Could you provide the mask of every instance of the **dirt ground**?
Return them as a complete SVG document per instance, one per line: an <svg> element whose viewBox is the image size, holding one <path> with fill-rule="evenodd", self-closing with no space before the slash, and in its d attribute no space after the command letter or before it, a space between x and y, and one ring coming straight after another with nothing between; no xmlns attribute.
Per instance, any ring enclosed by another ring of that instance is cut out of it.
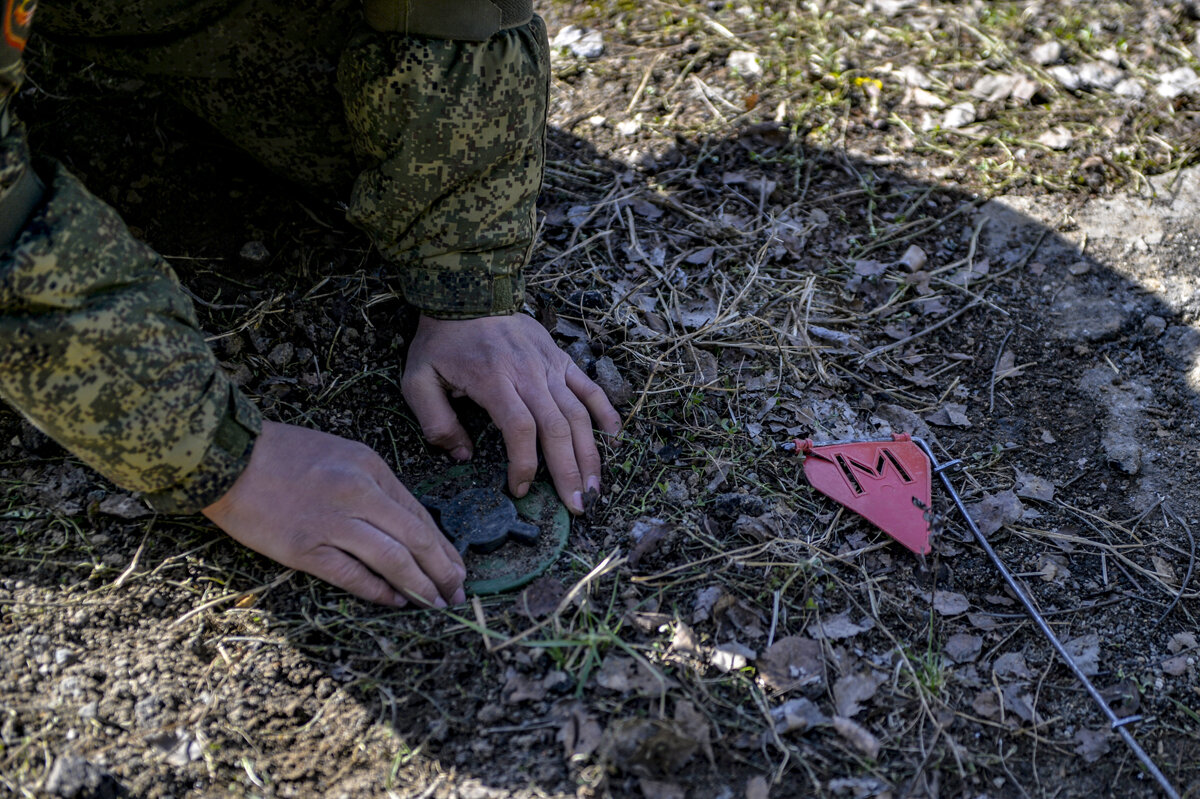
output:
<svg viewBox="0 0 1200 799"><path fill-rule="evenodd" d="M809 488L787 442L917 434L962 466L952 477L1001 556L1119 715L1141 716L1129 729L1182 796L1200 796L1200 686L1194 534L1200 523L1200 397L1200 171L1195 167L1200 91L1180 70L1200 70L1195 4L942 2L678 3L555 3L544 9L552 39L573 23L593 36L555 47L549 158L527 306L606 389L627 419L622 441L606 450L606 492L572 529L564 556L532 587L441 612L376 609L246 551L200 519L155 517L133 497L97 476L6 408L0 413L0 791L17 796L535 798L540 797L1149 797L1163 795L1024 612L936 486L933 555L920 559ZM424 445L399 392L399 370L414 321L365 238L341 222L336 198L309 196L253 165L142 80L102 74L56 49L37 49L25 103L35 149L63 161L169 259L194 297L220 360L267 415L370 443L410 486L446 470L448 459ZM503 469L502 442L478 411L465 406L483 469Z"/></svg>

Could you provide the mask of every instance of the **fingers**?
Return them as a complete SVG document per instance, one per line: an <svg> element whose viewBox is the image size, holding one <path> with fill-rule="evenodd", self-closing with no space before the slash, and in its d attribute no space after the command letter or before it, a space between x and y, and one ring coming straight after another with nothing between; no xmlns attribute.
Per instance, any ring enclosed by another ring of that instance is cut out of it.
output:
<svg viewBox="0 0 1200 799"><path fill-rule="evenodd" d="M538 423L527 404L512 384L506 381L491 381L472 394L470 398L485 409L502 433L509 458L508 478L510 491L517 497L524 497L537 471L537 449Z"/></svg>
<svg viewBox="0 0 1200 799"><path fill-rule="evenodd" d="M404 375L402 382L402 391L419 424L426 439L433 444L446 450L457 460L468 460L472 453L472 443L468 435L459 422L448 400L446 391L434 370L430 368L418 368Z"/></svg>
<svg viewBox="0 0 1200 799"><path fill-rule="evenodd" d="M573 363L566 368L566 384L578 399L584 404L600 430L610 436L615 436L620 432L621 418L613 407L604 391Z"/></svg>
<svg viewBox="0 0 1200 799"><path fill-rule="evenodd" d="M388 606L403 607L408 604L409 599L396 590L386 581L364 566L361 561L333 546L326 546L313 553L321 564L321 568L311 570L313 574L331 584L365 600Z"/></svg>
<svg viewBox="0 0 1200 799"><path fill-rule="evenodd" d="M391 472L383 463L384 474L377 476L381 488L389 500L414 517L421 525L414 534L410 533L400 540L412 554L421 570L431 578L441 597L451 604L460 604L466 601L463 585L466 575L466 569L461 556L439 529L428 512ZM388 514L389 510L385 507L380 510L380 514ZM386 521L381 528L390 534ZM390 517L398 522L396 513Z"/></svg>
<svg viewBox="0 0 1200 799"><path fill-rule="evenodd" d="M554 438L548 435L542 438L542 446L558 493L573 512L581 514L584 510L583 491L598 491L600 486L600 456L596 446L589 414L586 408L566 385L565 380L557 380L549 385L548 392L552 405L544 411L555 427L565 421L567 425L567 436ZM552 428L548 424L547 433Z"/></svg>

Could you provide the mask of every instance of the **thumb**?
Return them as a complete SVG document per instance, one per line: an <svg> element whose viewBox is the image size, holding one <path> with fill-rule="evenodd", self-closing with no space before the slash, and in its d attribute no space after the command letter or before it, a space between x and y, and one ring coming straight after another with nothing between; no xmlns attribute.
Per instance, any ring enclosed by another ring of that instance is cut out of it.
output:
<svg viewBox="0 0 1200 799"><path fill-rule="evenodd" d="M412 375L406 375L402 382L402 393L415 415L425 437L429 442L450 452L451 456L459 460L466 460L472 456L472 442L453 411L443 387L435 372L431 369L423 369Z"/></svg>

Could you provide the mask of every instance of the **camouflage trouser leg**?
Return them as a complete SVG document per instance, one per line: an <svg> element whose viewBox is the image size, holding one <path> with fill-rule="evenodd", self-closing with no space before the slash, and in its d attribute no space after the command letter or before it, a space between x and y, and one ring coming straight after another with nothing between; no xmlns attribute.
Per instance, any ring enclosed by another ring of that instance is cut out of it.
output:
<svg viewBox="0 0 1200 799"><path fill-rule="evenodd" d="M548 70L545 30L540 18L476 44L358 31L355 0L195 0L46 0L41 22L101 63L153 77L235 142L281 173L319 187L348 186L357 172L349 213L394 264L404 295L427 312L452 317L511 313L521 302L520 270L532 244L534 203L541 179ZM133 239L116 214L59 168L50 168L45 196L0 259L0 396L102 473L126 487L151 494L159 509L191 512L219 499L243 470L260 420L257 412L222 374L170 269L161 258ZM2 176L28 161L19 127L0 140ZM19 85L19 69L5 94L6 101Z"/></svg>

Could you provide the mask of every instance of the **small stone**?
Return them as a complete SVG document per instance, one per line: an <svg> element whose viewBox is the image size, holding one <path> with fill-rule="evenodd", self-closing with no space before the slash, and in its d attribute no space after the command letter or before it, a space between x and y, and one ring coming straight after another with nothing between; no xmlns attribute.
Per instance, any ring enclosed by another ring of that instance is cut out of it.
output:
<svg viewBox="0 0 1200 799"><path fill-rule="evenodd" d="M1159 76L1159 84L1156 88L1156 93L1165 98L1172 99L1184 94L1200 94L1200 78L1190 67L1181 67Z"/></svg>
<svg viewBox="0 0 1200 799"><path fill-rule="evenodd" d="M566 48L574 55L580 58L589 59L599 58L604 53L604 43L600 31L590 30L573 25L568 25L559 32L551 43L552 47L559 49Z"/></svg>
<svg viewBox="0 0 1200 799"><path fill-rule="evenodd" d="M1073 134L1063 126L1059 125L1039 136L1037 142L1053 150L1065 150L1070 147L1073 142Z"/></svg>
<svg viewBox="0 0 1200 799"><path fill-rule="evenodd" d="M751 82L756 81L763 76L763 70L757 54L751 51L741 50L733 50L727 58L727 66L741 76Z"/></svg>
<svg viewBox="0 0 1200 799"><path fill-rule="evenodd" d="M1056 41L1048 41L1034 48L1030 52L1030 57L1033 62L1039 65L1044 66L1051 65L1057 62L1061 59L1063 51L1062 45Z"/></svg>
<svg viewBox="0 0 1200 799"><path fill-rule="evenodd" d="M604 356L595 362L596 373L595 382L605 392L613 406L620 406L628 403L632 398L632 387L620 372L610 357Z"/></svg>
<svg viewBox="0 0 1200 799"><path fill-rule="evenodd" d="M1149 315L1143 322L1142 329L1145 334L1154 338L1160 337L1166 329L1167 324L1165 319L1160 316L1154 315Z"/></svg>
<svg viewBox="0 0 1200 799"><path fill-rule="evenodd" d="M616 129L619 134L623 136L630 137L637 134L641 128L641 122L635 119L629 119L621 122L616 125Z"/></svg>
<svg viewBox="0 0 1200 799"><path fill-rule="evenodd" d="M76 755L64 754L56 758L42 789L45 794L61 797L65 799L82 799L82 797L112 797L118 795L118 785L110 774L82 757Z"/></svg>
<svg viewBox="0 0 1200 799"><path fill-rule="evenodd" d="M270 253L262 241L255 241L245 242L238 255L245 260L255 264L261 264L266 262L270 258Z"/></svg>
<svg viewBox="0 0 1200 799"><path fill-rule="evenodd" d="M942 127L949 130L959 129L975 121L976 119L976 110L973 104L968 102L964 102L953 105L946 113L942 122Z"/></svg>
<svg viewBox="0 0 1200 799"><path fill-rule="evenodd" d="M1134 100L1138 100L1144 97L1146 92L1145 88L1140 81L1134 78L1126 78L1118 83L1113 89L1114 94Z"/></svg>
<svg viewBox="0 0 1200 799"><path fill-rule="evenodd" d="M78 658L73 650L66 648L60 648L55 650L54 655L54 662L61 667L76 662Z"/></svg>

